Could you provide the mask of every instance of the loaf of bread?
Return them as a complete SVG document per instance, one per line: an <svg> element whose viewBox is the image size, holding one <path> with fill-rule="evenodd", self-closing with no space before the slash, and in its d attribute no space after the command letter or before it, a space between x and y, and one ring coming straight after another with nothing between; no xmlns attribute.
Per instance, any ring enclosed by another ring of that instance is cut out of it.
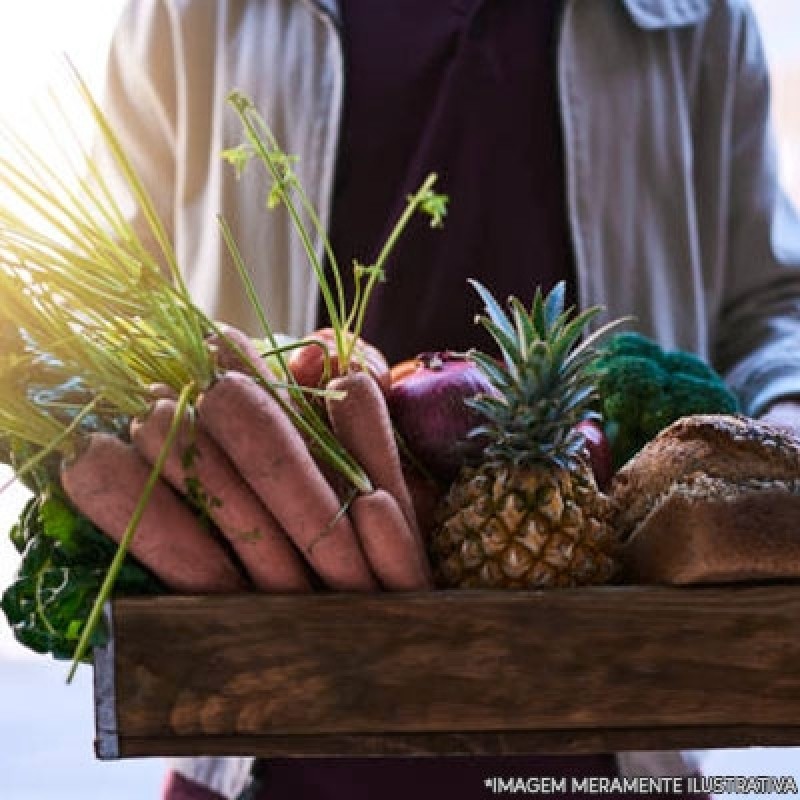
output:
<svg viewBox="0 0 800 800"><path fill-rule="evenodd" d="M669 426L616 474L610 490L618 509L616 527L621 543L621 556L627 581L682 585L800 578L800 441L784 431L743 416L701 415L684 418Z"/></svg>

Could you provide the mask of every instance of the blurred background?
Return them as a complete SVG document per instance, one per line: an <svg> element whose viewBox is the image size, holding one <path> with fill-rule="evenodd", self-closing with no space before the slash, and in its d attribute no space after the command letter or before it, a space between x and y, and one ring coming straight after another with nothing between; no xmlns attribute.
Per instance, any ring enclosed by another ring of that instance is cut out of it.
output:
<svg viewBox="0 0 800 800"><path fill-rule="evenodd" d="M92 748L94 727L90 669L81 668L73 685L66 686L67 665L31 653L17 645L2 617L0 621L0 800L144 800L157 797L165 764L157 759L103 763L95 761ZM48 92L64 81L63 56L65 52L97 93L102 91L105 60L110 36L125 0L28 0L24 3L0 3L0 68L6 77L0 84L0 113L41 152L52 144L42 136L35 105L48 106ZM773 79L773 114L776 125L784 183L800 207L800 0L751 0L760 21ZM755 749L709 751L702 754L706 775L793 775L800 786L800 749ZM0 592L11 582L18 559L5 534L19 515L26 493L16 485L0 494ZM90 137L89 125L81 126L82 115L77 107L73 114L80 136ZM6 469L0 466L0 485L9 477Z"/></svg>

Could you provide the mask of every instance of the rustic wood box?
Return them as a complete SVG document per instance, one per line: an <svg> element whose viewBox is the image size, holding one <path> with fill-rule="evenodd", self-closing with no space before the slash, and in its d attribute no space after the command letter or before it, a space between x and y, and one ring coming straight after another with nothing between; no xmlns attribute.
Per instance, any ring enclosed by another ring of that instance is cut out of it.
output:
<svg viewBox="0 0 800 800"><path fill-rule="evenodd" d="M561 753L764 745L800 745L800 585L682 589L630 586L532 592L442 591L422 594L120 598L106 609L111 643L95 652L96 753L102 759L156 755L224 755L299 756L369 754Z"/></svg>

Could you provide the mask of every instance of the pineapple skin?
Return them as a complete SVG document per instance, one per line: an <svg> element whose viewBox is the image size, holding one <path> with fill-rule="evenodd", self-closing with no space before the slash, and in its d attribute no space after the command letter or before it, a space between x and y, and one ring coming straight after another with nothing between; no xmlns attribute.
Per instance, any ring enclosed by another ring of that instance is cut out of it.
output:
<svg viewBox="0 0 800 800"><path fill-rule="evenodd" d="M617 541L612 525L613 501L599 490L587 462L579 461L574 469L550 466L519 466L489 464L476 468L464 467L442 502L429 546L437 584L443 588L525 589L586 586L607 583L613 580L618 572Z"/></svg>

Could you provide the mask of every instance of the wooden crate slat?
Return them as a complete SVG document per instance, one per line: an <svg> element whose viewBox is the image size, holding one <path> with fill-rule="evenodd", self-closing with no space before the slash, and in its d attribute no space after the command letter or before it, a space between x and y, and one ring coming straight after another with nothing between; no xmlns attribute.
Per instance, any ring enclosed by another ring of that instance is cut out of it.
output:
<svg viewBox="0 0 800 800"><path fill-rule="evenodd" d="M176 757L202 755L292 758L387 756L411 756L418 757L547 754L568 755L655 749L677 750L752 747L791 747L800 743L800 727L694 727L647 729L590 729L571 731L540 731L504 733L379 734L367 735L292 735L177 737L116 737L107 734L97 740L97 756L102 759L153 757Z"/></svg>
<svg viewBox="0 0 800 800"><path fill-rule="evenodd" d="M632 740L653 747L702 746L703 730L730 737L726 747L742 743L736 736L774 736L781 744L800 743L794 729L800 724L800 586L689 589L610 587L542 592L440 592L412 595L342 595L131 598L116 601L113 608L114 645L98 655L98 748L114 758L148 742L172 742L181 752L263 741L277 753L296 748L377 747L416 747L433 752L451 752L448 748L521 747L550 752L580 750Z"/></svg>

